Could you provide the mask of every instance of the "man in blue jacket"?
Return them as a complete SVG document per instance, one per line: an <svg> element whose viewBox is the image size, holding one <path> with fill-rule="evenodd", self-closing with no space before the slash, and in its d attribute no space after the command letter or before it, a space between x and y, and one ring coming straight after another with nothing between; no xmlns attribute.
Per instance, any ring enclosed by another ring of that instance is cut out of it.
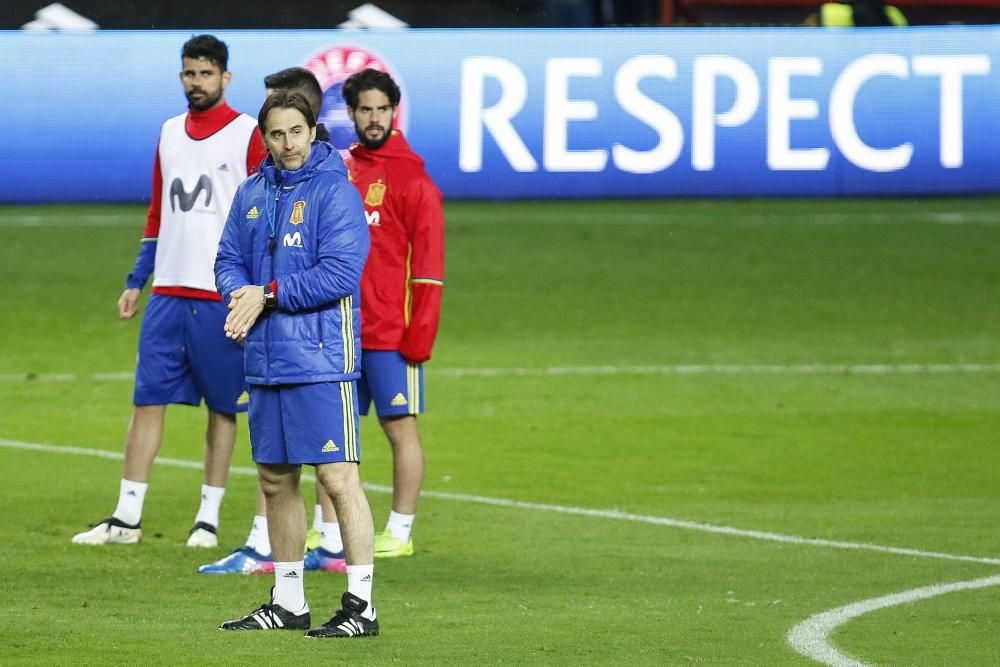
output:
<svg viewBox="0 0 1000 667"><path fill-rule="evenodd" d="M371 602L374 531L371 512L360 481L356 381L360 368L360 279L370 244L364 209L356 189L350 183L341 157L327 142L315 142L316 120L307 100L299 94L282 90L266 98L257 122L270 156L263 162L260 173L246 180L237 191L219 247L215 268L218 290L230 298L225 335L244 344L245 368L250 391L249 419L251 446L266 504L275 578L271 600L242 618L222 623L223 630L308 629L308 637L348 637L378 634L378 622ZM301 464L315 465L317 479L333 500L340 522L347 562L348 591L342 595L342 608L326 623L312 629L302 581L306 518L299 486Z"/></svg>

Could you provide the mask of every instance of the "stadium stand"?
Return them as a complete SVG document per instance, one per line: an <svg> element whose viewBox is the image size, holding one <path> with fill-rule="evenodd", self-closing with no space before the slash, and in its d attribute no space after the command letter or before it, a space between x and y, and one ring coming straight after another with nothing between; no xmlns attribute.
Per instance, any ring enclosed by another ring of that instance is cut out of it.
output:
<svg viewBox="0 0 1000 667"><path fill-rule="evenodd" d="M376 0L375 6L413 27L492 27L683 26L732 26L803 25L808 16L817 12L823 0L494 0L466 4L461 12L454 11L454 0ZM171 0L150 0L140 3L110 3L105 0L73 0L72 10L105 29L194 29L206 26L229 29L283 28L334 28L349 19L349 13L365 0L294 0L277 5L263 0L218 0L210 4L178 3ZM911 25L959 23L976 24L1000 23L1000 0L896 0L891 2L903 11ZM0 4L0 29L17 29L35 20L37 11L49 3L45 0L8 0Z"/></svg>
<svg viewBox="0 0 1000 667"><path fill-rule="evenodd" d="M661 25L721 25L729 26L804 25L810 15L815 15L822 3L815 0L661 0ZM1000 0L892 0L889 4L895 5L904 12L911 25L935 25L955 23L974 24L988 24L1000 22Z"/></svg>

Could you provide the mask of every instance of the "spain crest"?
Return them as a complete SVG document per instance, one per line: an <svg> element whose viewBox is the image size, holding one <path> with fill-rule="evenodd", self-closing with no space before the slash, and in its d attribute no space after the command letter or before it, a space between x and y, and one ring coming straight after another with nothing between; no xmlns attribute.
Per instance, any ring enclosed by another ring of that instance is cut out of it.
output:
<svg viewBox="0 0 1000 667"><path fill-rule="evenodd" d="M365 205L374 207L381 206L383 202L387 186L381 182L381 178L378 181L370 184L367 191L364 201Z"/></svg>
<svg viewBox="0 0 1000 667"><path fill-rule="evenodd" d="M299 200L294 203L292 212L289 221L293 225L304 223L304 209L307 203L303 200Z"/></svg>

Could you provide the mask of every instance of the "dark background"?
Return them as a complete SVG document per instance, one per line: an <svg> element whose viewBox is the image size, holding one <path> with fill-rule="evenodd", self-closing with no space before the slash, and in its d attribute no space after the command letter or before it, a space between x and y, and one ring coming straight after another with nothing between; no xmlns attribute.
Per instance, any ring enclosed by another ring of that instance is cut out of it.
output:
<svg viewBox="0 0 1000 667"><path fill-rule="evenodd" d="M570 27L626 25L800 25L817 10L822 1L784 0L630 0L493 0L468 3L460 0L377 0L373 3L414 27ZM179 2L175 0L154 0L131 2L100 0L63 0L62 4L95 22L103 29L205 29L334 28L348 19L348 11L362 4L365 0L217 0L211 3ZM1000 1L976 5L958 0L899 0L898 4L911 24L1000 23ZM0 29L17 29L33 19L36 11L50 2L46 0L6 0L0 4Z"/></svg>

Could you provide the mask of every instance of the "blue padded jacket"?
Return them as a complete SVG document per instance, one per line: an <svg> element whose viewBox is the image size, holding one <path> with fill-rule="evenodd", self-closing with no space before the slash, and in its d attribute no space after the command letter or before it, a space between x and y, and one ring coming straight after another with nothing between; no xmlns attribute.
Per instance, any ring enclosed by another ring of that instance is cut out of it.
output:
<svg viewBox="0 0 1000 667"><path fill-rule="evenodd" d="M220 243L215 264L216 285L225 301L234 290L249 284L266 285L276 279L278 308L262 314L248 334L245 346L245 370L248 383L267 385L355 380L360 374L360 279L369 250L370 240L365 213L358 191L350 184L341 155L326 142L315 142L305 166L293 171L277 169L271 156L262 163L261 171L245 180L237 190Z"/></svg>

